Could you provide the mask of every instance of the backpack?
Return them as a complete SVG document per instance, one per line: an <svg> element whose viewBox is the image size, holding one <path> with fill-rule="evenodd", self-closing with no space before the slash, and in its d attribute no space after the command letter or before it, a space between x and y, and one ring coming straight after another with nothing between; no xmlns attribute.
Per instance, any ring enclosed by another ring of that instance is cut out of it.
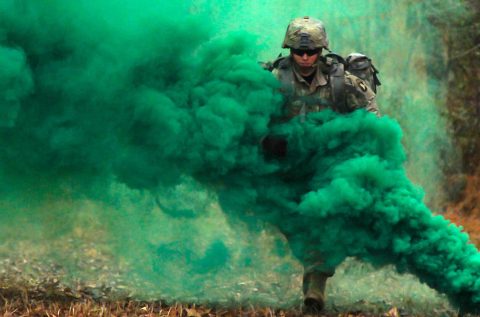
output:
<svg viewBox="0 0 480 317"><path fill-rule="evenodd" d="M378 76L379 71L375 67L372 62L370 58L360 53L352 53L346 57L345 69L354 75L365 81L374 92L377 93L377 87L381 85Z"/></svg>

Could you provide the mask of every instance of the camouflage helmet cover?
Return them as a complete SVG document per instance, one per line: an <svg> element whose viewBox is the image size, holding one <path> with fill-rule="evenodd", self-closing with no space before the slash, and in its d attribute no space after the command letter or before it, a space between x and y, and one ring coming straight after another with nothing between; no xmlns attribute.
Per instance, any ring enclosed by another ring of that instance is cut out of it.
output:
<svg viewBox="0 0 480 317"><path fill-rule="evenodd" d="M282 46L282 48L305 49L309 49L328 48L328 40L324 25L322 21L308 17L303 17L301 18L297 18L291 21L288 26Z"/></svg>

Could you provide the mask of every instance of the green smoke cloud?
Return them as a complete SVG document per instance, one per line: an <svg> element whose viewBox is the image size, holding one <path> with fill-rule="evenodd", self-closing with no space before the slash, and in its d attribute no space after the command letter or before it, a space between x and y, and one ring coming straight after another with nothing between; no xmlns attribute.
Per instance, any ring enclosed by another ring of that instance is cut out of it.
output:
<svg viewBox="0 0 480 317"><path fill-rule="evenodd" d="M199 2L171 5L146 0L133 2L102 1L94 6L88 1L35 3L24 1L5 1L0 4L0 101L2 220L6 223L34 224L44 242L60 239L78 228L78 222L99 231L98 239L113 245L114 254L121 255L166 298L212 298L218 273L235 262L248 271L256 255L250 246L241 245L234 237L240 232L235 229L215 230L241 219L248 230L263 228L259 221L275 225L287 236L289 245L296 257L307 263L312 252L323 254L325 267L333 268L349 256L356 256L379 265L393 263L400 272L412 272L432 287L448 294L455 304L467 311L475 311L480 301L480 255L460 230L439 216L433 216L422 201L423 193L409 181L404 170L405 156L401 143L401 131L397 123L388 117L381 118L359 111L344 117L328 111L312 115L303 124L295 121L269 128L270 117L281 109L282 98L277 92L278 82L256 64L257 51L250 45L259 39L241 31L215 38L215 27L201 11L213 5ZM288 157L284 160L266 160L258 144L266 134L280 134L288 139ZM279 254L286 242L276 242ZM209 224L213 213L220 218ZM11 232L7 229L2 235L5 240ZM188 289L204 289L193 294Z"/></svg>

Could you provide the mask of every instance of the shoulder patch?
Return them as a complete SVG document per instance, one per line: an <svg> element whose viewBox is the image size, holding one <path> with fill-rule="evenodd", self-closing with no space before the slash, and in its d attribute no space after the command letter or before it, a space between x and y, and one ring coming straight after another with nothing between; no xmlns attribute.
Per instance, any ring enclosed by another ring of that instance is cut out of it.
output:
<svg viewBox="0 0 480 317"><path fill-rule="evenodd" d="M363 92L366 92L367 91L367 87L365 83L360 79L358 79L356 80L357 84Z"/></svg>

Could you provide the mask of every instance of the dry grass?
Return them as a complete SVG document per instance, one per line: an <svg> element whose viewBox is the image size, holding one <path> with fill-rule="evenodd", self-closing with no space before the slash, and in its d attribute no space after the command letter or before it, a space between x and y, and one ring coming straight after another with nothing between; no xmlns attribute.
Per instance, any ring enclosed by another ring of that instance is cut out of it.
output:
<svg viewBox="0 0 480 317"><path fill-rule="evenodd" d="M160 302L148 302L128 300L116 301L96 301L92 299L73 300L67 297L47 297L39 298L38 294L30 293L25 290L4 289L0 291L0 314L5 317L8 316L45 316L49 317L70 316L86 317L91 316L136 316L151 317L155 316L174 317L213 317L220 316L224 317L245 316L271 317L276 316L287 317L302 316L300 310L289 310L289 311L258 307L236 308L216 308L193 305L187 305L178 303L170 305ZM358 312L344 312L346 313L324 314L319 314L318 316L356 317L365 316L375 316ZM391 310L378 316L387 317L396 317L405 316L400 314L396 308L392 308Z"/></svg>
<svg viewBox="0 0 480 317"><path fill-rule="evenodd" d="M472 242L480 249L480 218L476 216L463 216L457 212L450 210L443 215L454 223L459 225L463 227L464 231L468 233Z"/></svg>
<svg viewBox="0 0 480 317"><path fill-rule="evenodd" d="M479 168L477 175L471 175L466 177L466 185L463 199L459 202L450 206L444 216L456 224L461 225L464 229L469 234L472 241L479 249L480 247L480 170Z"/></svg>
<svg viewBox="0 0 480 317"><path fill-rule="evenodd" d="M117 297L118 293L109 289L110 284L101 284L106 281L115 280L117 268L111 266L107 252L102 252L98 245L77 245L69 240L63 240L52 246L56 249L63 250L73 257L78 259L79 267L95 273L98 279L92 283L63 283L64 270L53 262L46 261L45 254L42 250L17 241L11 245L7 244L2 248L5 254L13 257L0 259L0 265L3 269L0 275L0 316L158 316L199 317L222 316L302 316L299 307L286 310L255 306L243 307L230 307L210 305L197 305L181 303L168 303L157 301L140 301L125 297ZM464 198L460 203L451 206L445 216L454 222L463 226L477 246L480 247L480 177L471 176L467 180L467 185ZM342 308L337 311L330 310L321 316L351 317L368 316L396 317L405 316L443 316L456 317L457 313L444 310L445 314L431 310L431 314L413 315L406 314L404 310L389 306L381 306L374 314L368 310L346 311L352 307ZM14 258L12 250L19 249L25 251ZM409 310L413 305L403 305L391 304ZM400 285L392 284L392 290ZM109 266L109 269L97 269ZM376 283L368 281L368 285Z"/></svg>

